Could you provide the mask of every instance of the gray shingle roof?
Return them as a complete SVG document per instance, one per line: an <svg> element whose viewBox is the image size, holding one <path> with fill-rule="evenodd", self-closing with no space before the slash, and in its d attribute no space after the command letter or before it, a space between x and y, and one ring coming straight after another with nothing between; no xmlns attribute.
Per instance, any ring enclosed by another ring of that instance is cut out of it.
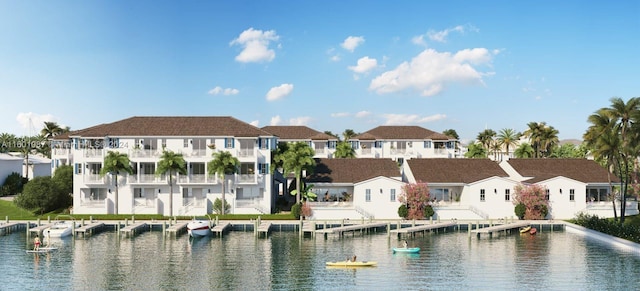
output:
<svg viewBox="0 0 640 291"><path fill-rule="evenodd" d="M186 116L182 117L174 116L168 116L164 117L156 116L136 116L111 123L98 125L70 133L70 137L80 136L81 137L103 137L107 136L116 137L164 136L200 136L204 137L219 136L250 137L257 137L261 136L266 137L273 135L252 125L234 118L226 116Z"/></svg>
<svg viewBox="0 0 640 291"><path fill-rule="evenodd" d="M436 158L431 158L427 159L411 159L406 161L411 170L416 181L431 183L462 183L466 184L471 183L492 177L508 177L508 174L495 162L488 159L458 159Z"/></svg>
<svg viewBox="0 0 640 291"><path fill-rule="evenodd" d="M389 177L400 177L401 173L397 163L390 159L358 158L360 159L316 159L316 165L315 172L307 177L305 180L310 183L356 183L380 176Z"/></svg>
<svg viewBox="0 0 640 291"><path fill-rule="evenodd" d="M507 162L524 177L531 177L533 178L525 181L529 183L534 183L555 177L562 176L586 183L608 183L608 171L593 160L583 159L511 159ZM618 182L619 180L616 176L611 175L612 182Z"/></svg>

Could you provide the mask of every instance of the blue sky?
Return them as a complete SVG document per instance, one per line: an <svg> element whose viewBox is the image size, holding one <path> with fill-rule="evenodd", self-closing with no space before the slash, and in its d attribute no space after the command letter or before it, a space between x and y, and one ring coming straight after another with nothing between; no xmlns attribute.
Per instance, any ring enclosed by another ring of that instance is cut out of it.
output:
<svg viewBox="0 0 640 291"><path fill-rule="evenodd" d="M558 130L560 139L580 138L588 126L587 117L599 108L609 106L611 97L629 98L639 96L640 1L240 1L4 1L0 3L0 132L24 135L42 128L43 121L55 121L74 130L135 116L231 116L259 127L270 125L305 125L317 130L341 133L348 128L360 133L381 125L418 125L438 132L454 128L463 140L474 139L483 129L525 131L529 122L545 122Z"/></svg>

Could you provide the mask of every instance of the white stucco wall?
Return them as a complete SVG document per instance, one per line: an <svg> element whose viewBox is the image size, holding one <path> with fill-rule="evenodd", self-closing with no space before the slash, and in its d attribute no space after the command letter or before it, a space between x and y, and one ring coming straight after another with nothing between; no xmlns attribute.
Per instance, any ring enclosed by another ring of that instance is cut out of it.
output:
<svg viewBox="0 0 640 291"><path fill-rule="evenodd" d="M374 215L375 219L399 219L398 213L398 209L401 204L398 199L402 193L402 187L405 183L401 181L386 177L379 177L354 184L354 192L353 201L355 207L359 207L366 212ZM368 202L366 198L367 188L370 192L370 199ZM392 191L395 191L395 197L392 197Z"/></svg>

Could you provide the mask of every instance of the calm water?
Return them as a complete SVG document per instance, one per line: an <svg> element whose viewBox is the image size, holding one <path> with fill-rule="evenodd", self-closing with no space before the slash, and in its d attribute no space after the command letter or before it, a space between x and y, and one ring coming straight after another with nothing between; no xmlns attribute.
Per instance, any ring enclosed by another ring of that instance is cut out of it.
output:
<svg viewBox="0 0 640 291"><path fill-rule="evenodd" d="M191 239L186 235L164 238L160 231L145 232L133 238L118 237L115 232L107 231L85 239L67 239L55 242L59 249L50 253L37 255L24 253L27 246L26 235L22 231L0 237L0 290L293 290L495 290L621 290L636 289L640 284L640 254L616 249L597 241L578 235L561 231L540 233L535 236L513 235L470 240L465 232L455 232L420 235L408 240L411 245L423 248L419 255L392 254L391 249L401 243L393 236L389 239L386 234L334 236L300 239L296 232L274 232L267 238L255 238L252 232L233 231L222 238ZM378 261L378 267L354 269L329 269L324 266L326 261L343 260L354 253L361 260Z"/></svg>

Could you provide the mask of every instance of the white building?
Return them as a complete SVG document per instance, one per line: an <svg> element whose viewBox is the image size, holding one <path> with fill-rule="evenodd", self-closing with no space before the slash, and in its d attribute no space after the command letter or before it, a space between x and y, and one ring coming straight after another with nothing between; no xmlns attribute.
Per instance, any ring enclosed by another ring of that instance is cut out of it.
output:
<svg viewBox="0 0 640 291"><path fill-rule="evenodd" d="M109 214L114 212L115 194L115 177L108 175L103 177L99 175L108 151L116 151L128 155L134 170L133 174L121 174L118 178L118 213L123 214L157 214L170 215L169 199L173 199L173 214L180 216L205 215L213 212L213 202L222 196L222 182L226 185L225 197L231 207L230 213L241 214L271 213L274 205L271 188L272 182L270 171L271 153L276 141L274 135L231 117L133 117L119 121L99 125L76 131L55 138L52 149L53 165L69 164L74 166L74 214ZM170 188L168 176L155 174L161 154L165 150L181 153L185 159L188 173L174 177L175 184ZM207 163L212 159L212 154L218 151L228 151L240 161L237 174L227 176L224 182L216 176L208 175Z"/></svg>

